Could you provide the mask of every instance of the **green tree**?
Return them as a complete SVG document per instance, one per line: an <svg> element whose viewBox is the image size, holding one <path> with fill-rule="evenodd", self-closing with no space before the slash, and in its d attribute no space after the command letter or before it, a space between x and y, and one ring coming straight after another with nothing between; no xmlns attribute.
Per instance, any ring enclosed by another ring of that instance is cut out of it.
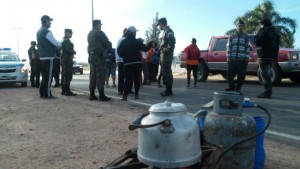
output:
<svg viewBox="0 0 300 169"><path fill-rule="evenodd" d="M157 12L152 24L146 32L145 37L145 42L147 43L151 41L151 39L156 38L156 43L159 44L159 37L160 31L157 27L158 17L158 12Z"/></svg>
<svg viewBox="0 0 300 169"><path fill-rule="evenodd" d="M283 47L287 47L291 48L295 47L293 45L295 41L294 36L297 26L296 20L292 19L288 17L283 17L276 11L275 11L273 2L269 0L265 0L263 3L258 5L252 10L245 12L243 16L238 16L234 21L234 25L240 19L242 19L245 23L245 32L249 34L251 34L255 33L258 28L260 24L260 22L264 17L268 17L272 21L273 25L280 35L280 46ZM226 32L226 34L232 34L235 30L236 29L231 29Z"/></svg>

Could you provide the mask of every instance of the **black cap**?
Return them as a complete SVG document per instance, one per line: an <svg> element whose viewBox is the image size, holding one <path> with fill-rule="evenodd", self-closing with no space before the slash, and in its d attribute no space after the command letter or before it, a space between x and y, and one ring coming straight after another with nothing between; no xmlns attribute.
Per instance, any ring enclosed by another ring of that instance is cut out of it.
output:
<svg viewBox="0 0 300 169"><path fill-rule="evenodd" d="M267 26L272 26L272 23L269 18L266 17L262 19L260 23L263 25L269 27Z"/></svg>
<svg viewBox="0 0 300 169"><path fill-rule="evenodd" d="M93 27L95 27L100 24L102 25L101 20L93 20Z"/></svg>
<svg viewBox="0 0 300 169"><path fill-rule="evenodd" d="M73 29L65 29L64 31L65 33L70 32L68 33L73 33L72 30Z"/></svg>
<svg viewBox="0 0 300 169"><path fill-rule="evenodd" d="M52 21L53 19L48 16L48 15L44 15L41 17L41 21L45 21L48 20Z"/></svg>
<svg viewBox="0 0 300 169"><path fill-rule="evenodd" d="M162 24L167 25L167 20L164 16L163 18L160 18L157 23L157 26L162 23Z"/></svg>
<svg viewBox="0 0 300 169"><path fill-rule="evenodd" d="M240 19L237 23L237 26L239 24L243 24L244 25L245 24L243 20Z"/></svg>
<svg viewBox="0 0 300 169"><path fill-rule="evenodd" d="M32 45L36 45L36 41L31 41L30 45L31 44Z"/></svg>

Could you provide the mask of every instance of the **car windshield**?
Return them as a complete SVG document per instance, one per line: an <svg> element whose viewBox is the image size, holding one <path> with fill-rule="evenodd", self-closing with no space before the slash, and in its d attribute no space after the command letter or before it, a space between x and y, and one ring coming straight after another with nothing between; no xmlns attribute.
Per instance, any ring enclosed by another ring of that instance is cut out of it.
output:
<svg viewBox="0 0 300 169"><path fill-rule="evenodd" d="M0 61L8 61L6 62L13 61L20 61L18 57L15 53L7 52L1 52L0 50Z"/></svg>

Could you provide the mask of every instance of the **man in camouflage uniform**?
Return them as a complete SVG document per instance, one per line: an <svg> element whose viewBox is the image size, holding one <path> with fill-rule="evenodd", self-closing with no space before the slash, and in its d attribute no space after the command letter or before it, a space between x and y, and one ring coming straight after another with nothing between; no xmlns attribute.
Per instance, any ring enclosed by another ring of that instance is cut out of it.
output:
<svg viewBox="0 0 300 169"><path fill-rule="evenodd" d="M174 50L176 41L173 30L168 26L166 18L162 18L158 20L157 26L159 26L160 30L163 30L163 34L159 48L160 52L161 63L161 67L163 79L163 83L165 84L166 88L166 90L164 92L160 93L162 97L163 96L169 96L173 95L172 89L173 81L172 69L171 68L173 57Z"/></svg>
<svg viewBox="0 0 300 169"><path fill-rule="evenodd" d="M70 96L74 96L77 95L73 93L70 89L70 83L72 79L73 69L73 60L74 56L76 53L74 49L74 46L70 39L72 36L72 30L70 29L65 29L65 36L64 36L62 44L60 54L61 52L61 57L62 75L62 80L61 78L62 86L62 95Z"/></svg>
<svg viewBox="0 0 300 169"><path fill-rule="evenodd" d="M89 32L88 37L88 50L89 56L88 60L90 65L90 82L89 86L90 94L90 100L98 100L98 99L95 95L95 91L96 87L96 85L99 93L99 101L108 101L112 99L104 95L104 89L106 74L106 59L105 52L107 49L111 49L112 47L111 43L103 31L101 31L101 25L102 25L100 20L93 20L93 29Z"/></svg>

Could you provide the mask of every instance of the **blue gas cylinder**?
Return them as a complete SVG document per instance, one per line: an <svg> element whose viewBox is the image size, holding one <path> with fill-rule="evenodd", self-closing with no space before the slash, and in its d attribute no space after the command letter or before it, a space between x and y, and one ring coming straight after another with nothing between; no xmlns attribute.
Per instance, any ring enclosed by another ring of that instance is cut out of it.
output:
<svg viewBox="0 0 300 169"><path fill-rule="evenodd" d="M234 144L240 141L248 138L256 134L256 127L255 120L250 116L243 114L243 95L235 92L214 92L213 111L209 112L205 118L203 135L204 139L204 144L209 145L217 146L221 146L225 149ZM254 139L243 143L235 147L224 155L221 161L220 169L253 169L254 164L255 152L255 145L256 141Z"/></svg>

